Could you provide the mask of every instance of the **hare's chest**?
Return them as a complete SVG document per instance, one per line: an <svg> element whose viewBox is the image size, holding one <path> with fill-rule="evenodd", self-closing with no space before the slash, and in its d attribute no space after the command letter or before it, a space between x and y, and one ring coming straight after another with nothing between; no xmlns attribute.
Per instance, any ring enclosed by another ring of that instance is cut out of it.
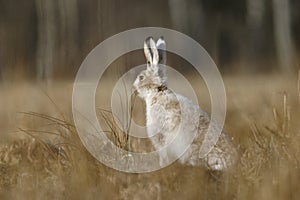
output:
<svg viewBox="0 0 300 200"><path fill-rule="evenodd" d="M147 106L147 117L146 115L147 121L147 129L149 134L154 135L155 135L159 133L163 133L167 135L169 133L174 131L180 122L180 116L175 112L174 111L167 108L163 105L159 104L155 104Z"/></svg>
<svg viewBox="0 0 300 200"><path fill-rule="evenodd" d="M166 114L164 108L161 106L156 105L154 106L147 106L147 113L146 118L147 126L147 130L149 134L154 135L159 134L157 133L162 132L163 127L164 129Z"/></svg>

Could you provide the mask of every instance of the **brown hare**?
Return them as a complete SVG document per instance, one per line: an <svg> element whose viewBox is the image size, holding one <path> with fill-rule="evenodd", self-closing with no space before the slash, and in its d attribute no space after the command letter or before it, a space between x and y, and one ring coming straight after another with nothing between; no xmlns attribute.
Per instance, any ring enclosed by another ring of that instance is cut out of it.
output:
<svg viewBox="0 0 300 200"><path fill-rule="evenodd" d="M141 72L137 77L133 85L139 96L146 102L146 117L147 133L152 143L156 150L160 150L159 153L160 166L164 166L169 163L172 158L179 158L180 163L193 166L205 166L208 170L221 171L227 169L235 163L237 159L237 151L232 142L230 137L226 133L222 131L217 142L211 150L206 156L202 157L198 154L208 128L209 123L212 123L213 130L217 131L221 131L218 124L214 121L210 119L209 115L203 111L200 107L187 98L179 94L172 92L167 86L167 78L164 65L166 62L166 44L163 38L159 38L156 43L153 38L149 36L144 43L144 53L147 60L147 69ZM191 141L186 148L181 146L186 144L185 138L190 137L193 133L194 135ZM178 135L182 137L176 142L172 143Z"/></svg>

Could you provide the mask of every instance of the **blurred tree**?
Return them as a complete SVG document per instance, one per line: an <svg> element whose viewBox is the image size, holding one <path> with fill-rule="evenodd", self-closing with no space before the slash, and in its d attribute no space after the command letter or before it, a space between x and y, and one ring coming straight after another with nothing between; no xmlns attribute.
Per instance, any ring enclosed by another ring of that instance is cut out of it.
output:
<svg viewBox="0 0 300 200"><path fill-rule="evenodd" d="M56 22L55 17L57 13L55 11L55 1L51 0L35 0L36 4L38 25L38 32L37 55L36 59L37 61L37 79L41 80L50 79L52 76L54 65L54 55L56 48Z"/></svg>
<svg viewBox="0 0 300 200"><path fill-rule="evenodd" d="M183 32L200 42L218 64L220 68L230 71L236 70L257 71L274 68L274 60L278 59L278 63L283 71L289 71L293 69L294 50L300 46L300 28L299 0L192 0L188 1L182 0L170 0L166 1L156 0L146 1L134 0L130 1L118 0L32 0L24 1L12 0L8 1L0 0L0 79L15 79L24 75L28 77L34 77L38 79L50 79L57 76L64 77L74 77L75 73L85 56L100 42L109 37L122 31L137 27L152 26L171 28ZM135 57L130 60L125 60L123 65L130 66L138 59ZM253 68L248 67L250 62L254 62ZM142 58L139 62L143 62Z"/></svg>
<svg viewBox="0 0 300 200"><path fill-rule="evenodd" d="M289 72L293 71L293 61L294 49L291 36L291 27L290 12L290 8L289 1L287 0L273 0L273 10L275 34L275 39L277 54L278 59L280 68L284 72Z"/></svg>
<svg viewBox="0 0 300 200"><path fill-rule="evenodd" d="M18 79L27 75L35 74L35 69L30 67L35 65L35 46L36 46L34 38L36 37L36 22L35 5L34 1L25 1L12 0L8 1L0 0L0 70L2 74L2 80L0 77L0 80L9 81L9 80Z"/></svg>
<svg viewBox="0 0 300 200"><path fill-rule="evenodd" d="M207 49L218 66L224 68L239 60L241 56L241 45L244 41L243 37L239 37L242 33L242 28L244 25L246 13L246 2L237 0L199 0L202 4L202 9L205 13L206 33L206 37Z"/></svg>
<svg viewBox="0 0 300 200"><path fill-rule="evenodd" d="M169 5L170 13L173 27L182 32L187 32L188 30L188 18L187 1L183 0L170 0L168 1Z"/></svg>
<svg viewBox="0 0 300 200"><path fill-rule="evenodd" d="M259 27L262 23L264 15L264 0L247 0L247 20L248 26L253 27Z"/></svg>
<svg viewBox="0 0 300 200"><path fill-rule="evenodd" d="M65 74L70 72L70 67L74 65L75 59L78 54L79 39L78 30L78 4L77 0L63 0L59 1L49 0L35 0L36 4L37 20L37 29L38 35L36 64L37 68L37 79L42 80L51 80L54 74L54 70Z"/></svg>
<svg viewBox="0 0 300 200"><path fill-rule="evenodd" d="M59 65L60 70L56 71L63 73L70 73L70 69L74 66L76 55L78 55L79 38L78 15L78 4L77 0L59 0L58 3L59 12L58 15L58 22L56 27L58 34L58 49L57 54Z"/></svg>
<svg viewBox="0 0 300 200"><path fill-rule="evenodd" d="M264 48L266 45L266 33L268 29L264 26L264 18L266 13L265 10L265 0L247 0L247 11L246 16L248 40L246 40L248 43L247 48L246 61L248 66L247 71L255 71L262 68L259 67L261 63L258 63L265 57L266 49Z"/></svg>

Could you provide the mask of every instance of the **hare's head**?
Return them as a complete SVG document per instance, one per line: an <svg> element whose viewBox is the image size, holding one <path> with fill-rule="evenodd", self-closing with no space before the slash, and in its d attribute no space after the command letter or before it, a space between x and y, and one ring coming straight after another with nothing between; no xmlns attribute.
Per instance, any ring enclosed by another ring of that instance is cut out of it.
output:
<svg viewBox="0 0 300 200"><path fill-rule="evenodd" d="M137 77L133 85L139 94L142 98L146 98L147 96L165 89L167 86L167 78L165 74L165 68L164 66L166 62L166 45L164 40L161 36L156 43L151 36L145 40L144 45L144 52L147 62L147 69L141 72Z"/></svg>

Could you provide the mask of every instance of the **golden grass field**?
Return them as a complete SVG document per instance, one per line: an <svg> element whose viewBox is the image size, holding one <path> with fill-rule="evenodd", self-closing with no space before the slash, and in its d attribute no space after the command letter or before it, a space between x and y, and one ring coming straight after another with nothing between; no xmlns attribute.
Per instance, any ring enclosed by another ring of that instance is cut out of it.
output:
<svg viewBox="0 0 300 200"><path fill-rule="evenodd" d="M129 174L116 171L105 166L92 157L82 145L72 121L72 82L62 81L55 81L48 85L25 82L8 83L0 85L0 129L1 133L0 150L0 199L144 199L258 199L262 200L277 199L298 199L300 195L300 104L298 79L297 75L287 77L278 75L242 76L224 76L224 81L227 94L227 116L224 129L230 135L234 137L234 142L239 149L240 159L236 166L223 174L217 174L201 168L195 168L182 166L176 163L158 171L144 174ZM196 91L201 106L209 112L210 103L205 86ZM105 94L109 89L97 92L97 107L110 104ZM105 80L99 85L104 84L105 88L111 88L110 80ZM134 116L138 122L142 116Z"/></svg>

